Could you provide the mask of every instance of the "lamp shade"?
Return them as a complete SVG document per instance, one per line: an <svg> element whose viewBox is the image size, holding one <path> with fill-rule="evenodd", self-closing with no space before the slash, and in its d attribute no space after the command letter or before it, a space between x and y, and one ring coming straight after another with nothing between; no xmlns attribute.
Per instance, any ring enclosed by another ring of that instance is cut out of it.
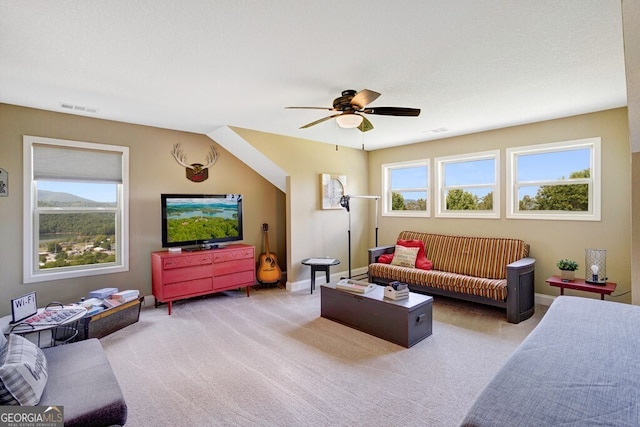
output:
<svg viewBox="0 0 640 427"><path fill-rule="evenodd" d="M602 285L606 284L607 277L606 272L606 250L602 249L585 249L585 282L593 284L598 284Z"/></svg>
<svg viewBox="0 0 640 427"><path fill-rule="evenodd" d="M336 118L338 125L343 128L355 128L359 126L363 121L363 117L357 114L350 113L346 113L341 115Z"/></svg>

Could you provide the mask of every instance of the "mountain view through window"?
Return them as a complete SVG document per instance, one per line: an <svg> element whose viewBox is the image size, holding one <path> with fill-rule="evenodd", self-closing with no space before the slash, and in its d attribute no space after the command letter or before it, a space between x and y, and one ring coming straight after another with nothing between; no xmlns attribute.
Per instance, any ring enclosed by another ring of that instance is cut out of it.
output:
<svg viewBox="0 0 640 427"><path fill-rule="evenodd" d="M45 269L115 262L117 253L116 230L117 205L115 184L89 183L63 183L38 181L37 201L38 245L38 264L40 269ZM74 192L52 191L50 189L68 190Z"/></svg>

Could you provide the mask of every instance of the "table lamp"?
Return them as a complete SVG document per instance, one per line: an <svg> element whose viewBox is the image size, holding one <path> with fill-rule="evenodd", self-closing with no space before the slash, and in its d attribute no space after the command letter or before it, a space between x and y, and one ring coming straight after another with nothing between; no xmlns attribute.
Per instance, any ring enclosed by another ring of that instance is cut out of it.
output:
<svg viewBox="0 0 640 427"><path fill-rule="evenodd" d="M585 275L585 282L595 284L604 285L607 279L606 272L606 250L602 249L585 249L585 264L586 268Z"/></svg>

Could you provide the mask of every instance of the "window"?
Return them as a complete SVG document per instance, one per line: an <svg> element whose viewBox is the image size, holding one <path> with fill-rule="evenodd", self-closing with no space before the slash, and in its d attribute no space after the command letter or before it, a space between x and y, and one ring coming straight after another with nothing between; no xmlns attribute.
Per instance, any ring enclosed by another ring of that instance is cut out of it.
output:
<svg viewBox="0 0 640 427"><path fill-rule="evenodd" d="M508 188L507 199L507 217L512 218L567 220L600 220L600 137L578 140L507 149Z"/></svg>
<svg viewBox="0 0 640 427"><path fill-rule="evenodd" d="M383 208L382 215L389 216L402 216L425 217L429 216L429 193L428 189L429 183L429 160L420 160L418 161L384 164L382 165L383 187Z"/></svg>
<svg viewBox="0 0 640 427"><path fill-rule="evenodd" d="M24 154L24 282L28 283L118 272L128 271L128 147L23 136Z"/></svg>
<svg viewBox="0 0 640 427"><path fill-rule="evenodd" d="M483 218L499 218L500 201L498 188L499 176L499 151L494 151L487 152L438 158L436 160L438 197L436 201L436 217Z"/></svg>

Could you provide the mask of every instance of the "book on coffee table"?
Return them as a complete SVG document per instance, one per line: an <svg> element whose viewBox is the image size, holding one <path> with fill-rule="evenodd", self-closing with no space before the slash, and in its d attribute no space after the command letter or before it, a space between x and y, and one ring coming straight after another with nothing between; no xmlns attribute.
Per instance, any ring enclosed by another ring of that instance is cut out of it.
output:
<svg viewBox="0 0 640 427"><path fill-rule="evenodd" d="M377 285L371 283L349 279L341 279L335 285L336 289L339 289L357 293L366 293L374 289Z"/></svg>

